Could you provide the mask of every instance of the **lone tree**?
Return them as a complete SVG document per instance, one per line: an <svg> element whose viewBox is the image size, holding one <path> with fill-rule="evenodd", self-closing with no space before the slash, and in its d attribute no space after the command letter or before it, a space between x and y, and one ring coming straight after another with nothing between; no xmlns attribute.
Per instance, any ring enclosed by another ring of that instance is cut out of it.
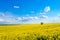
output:
<svg viewBox="0 0 60 40"><path fill-rule="evenodd" d="M41 25L43 25L43 22L41 22Z"/></svg>

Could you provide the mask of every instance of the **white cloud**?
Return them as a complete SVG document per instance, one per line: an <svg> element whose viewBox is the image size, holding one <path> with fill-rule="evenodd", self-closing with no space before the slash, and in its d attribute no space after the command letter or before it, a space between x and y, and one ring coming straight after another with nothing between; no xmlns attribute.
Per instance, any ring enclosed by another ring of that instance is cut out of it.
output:
<svg viewBox="0 0 60 40"><path fill-rule="evenodd" d="M60 21L59 15L60 17L59 13L58 15L53 17L49 17L44 14L45 15L41 15L41 17L36 15L37 16L24 15L26 16L19 17L15 16L12 14L8 12L7 15L5 11L4 13L2 11L0 14L3 16L0 16L0 22L5 22L9 24L13 24L22 23L20 24L24 23L25 24L36 23L45 22L43 23L54 22L60 22ZM3 13L4 15L1 14Z"/></svg>
<svg viewBox="0 0 60 40"><path fill-rule="evenodd" d="M39 12L40 15L44 15L48 12L50 11L50 6L47 6L44 8L45 9Z"/></svg>
<svg viewBox="0 0 60 40"><path fill-rule="evenodd" d="M18 17L17 20L22 20L22 18L20 17Z"/></svg>
<svg viewBox="0 0 60 40"><path fill-rule="evenodd" d="M24 19L22 20L27 19L29 18L27 17L22 17Z"/></svg>
<svg viewBox="0 0 60 40"><path fill-rule="evenodd" d="M42 15L40 16L41 20L46 19L49 17L45 15Z"/></svg>
<svg viewBox="0 0 60 40"><path fill-rule="evenodd" d="M40 18L36 16L35 15L34 19L37 20Z"/></svg>
<svg viewBox="0 0 60 40"><path fill-rule="evenodd" d="M19 17L17 18L21 20L19 20L20 22L21 23L25 23L23 24L30 23L38 23L37 20L39 20L39 17L35 16L26 16L28 17L22 16L24 17Z"/></svg>
<svg viewBox="0 0 60 40"><path fill-rule="evenodd" d="M7 23L15 23L16 21L12 14L9 12L0 12L0 22L5 22L2 24Z"/></svg>
<svg viewBox="0 0 60 40"><path fill-rule="evenodd" d="M23 21L24 19L31 20L38 20L40 18L36 16L29 16L27 17L23 17Z"/></svg>
<svg viewBox="0 0 60 40"><path fill-rule="evenodd" d="M0 22L8 23L8 24L13 24L13 23L16 24L16 23L39 23L40 20L39 20L39 17L38 16L29 16L29 15L28 16L18 17L12 15L10 12L7 12L7 15L6 12L5 13L3 13L4 15L3 17L2 16L0 17ZM2 13L1 14L2 14Z"/></svg>
<svg viewBox="0 0 60 40"><path fill-rule="evenodd" d="M47 18L48 18L48 16L42 15L42 17Z"/></svg>
<svg viewBox="0 0 60 40"><path fill-rule="evenodd" d="M28 18L32 20L35 18L31 16Z"/></svg>
<svg viewBox="0 0 60 40"><path fill-rule="evenodd" d="M47 13L43 12L40 12L40 15L45 15Z"/></svg>
<svg viewBox="0 0 60 40"><path fill-rule="evenodd" d="M0 22L4 22L4 19L0 18Z"/></svg>
<svg viewBox="0 0 60 40"><path fill-rule="evenodd" d="M20 8L20 6L12 6L15 8Z"/></svg>
<svg viewBox="0 0 60 40"><path fill-rule="evenodd" d="M44 10L44 12L49 12L50 10L50 6L46 6Z"/></svg>

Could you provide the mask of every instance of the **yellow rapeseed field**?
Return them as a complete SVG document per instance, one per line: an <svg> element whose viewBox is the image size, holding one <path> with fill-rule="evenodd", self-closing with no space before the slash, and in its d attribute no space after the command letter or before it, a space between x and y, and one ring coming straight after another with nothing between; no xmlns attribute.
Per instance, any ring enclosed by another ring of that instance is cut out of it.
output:
<svg viewBox="0 0 60 40"><path fill-rule="evenodd" d="M38 24L15 24L17 25L13 24L15 25L0 25L0 40L60 40L60 24L42 24L44 25Z"/></svg>

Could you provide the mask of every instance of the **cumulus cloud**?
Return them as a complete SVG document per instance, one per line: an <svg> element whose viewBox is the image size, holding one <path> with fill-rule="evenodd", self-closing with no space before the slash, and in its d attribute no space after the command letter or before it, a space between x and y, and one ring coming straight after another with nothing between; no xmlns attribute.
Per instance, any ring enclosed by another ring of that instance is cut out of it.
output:
<svg viewBox="0 0 60 40"><path fill-rule="evenodd" d="M12 6L15 8L20 8L20 6Z"/></svg>
<svg viewBox="0 0 60 40"><path fill-rule="evenodd" d="M10 12L0 12L0 23L5 22L3 23L14 24L20 23L23 24L36 23L45 22L43 23L54 22L52 21L59 22L60 20L60 14L57 14L59 15L52 17L48 17L50 16L44 15L49 11L46 12L44 11L39 13L41 14L38 16L37 15L33 16L27 15L23 16L19 17L21 16L18 17L14 15ZM46 9L48 9L47 7Z"/></svg>
<svg viewBox="0 0 60 40"><path fill-rule="evenodd" d="M27 17L23 17L23 21L24 19L31 20L38 20L40 18L36 16L29 16Z"/></svg>
<svg viewBox="0 0 60 40"><path fill-rule="evenodd" d="M40 12L40 15L45 15L47 13L43 12Z"/></svg>
<svg viewBox="0 0 60 40"><path fill-rule="evenodd" d="M21 17L17 17L18 22L19 20L23 20L22 19Z"/></svg>
<svg viewBox="0 0 60 40"><path fill-rule="evenodd" d="M4 22L4 19L0 18L0 22Z"/></svg>
<svg viewBox="0 0 60 40"><path fill-rule="evenodd" d="M1 15L0 18L0 23L1 23L5 24L3 23L14 24L21 23L22 25L22 23L26 24L27 23L39 23L41 20L40 21L40 17L36 16L32 16L28 15L28 16L17 17L12 14L13 13L7 12L1 12L0 15ZM44 16L42 16L46 18L48 17Z"/></svg>
<svg viewBox="0 0 60 40"><path fill-rule="evenodd" d="M12 14L10 12L5 12L5 13L3 13L4 14L4 16L2 15L2 12L0 17L0 22L4 22L9 24L23 23L26 24L26 23L38 23L42 21L41 18L37 16L30 16L29 14L28 16L16 17ZM44 18L48 18L47 16L43 16ZM2 16L3 16L3 17Z"/></svg>
<svg viewBox="0 0 60 40"><path fill-rule="evenodd" d="M33 16L34 17L30 16L25 18L22 20L23 25L24 24L29 24L34 23L38 23L38 21L39 17Z"/></svg>
<svg viewBox="0 0 60 40"><path fill-rule="evenodd" d="M7 23L15 23L16 21L17 20L13 17L12 13L8 12L0 12L0 23L4 23L2 24Z"/></svg>
<svg viewBox="0 0 60 40"><path fill-rule="evenodd" d="M42 17L44 17L43 20L39 17L37 16L32 16L34 17L31 16L29 17L27 19L27 16L25 20L25 17L22 21L23 24L29 24L34 23L32 24L43 22L45 23L48 22L47 18L49 17L45 16Z"/></svg>
<svg viewBox="0 0 60 40"><path fill-rule="evenodd" d="M21 17L17 17L19 18L17 20L21 21L19 22L24 24L29 23L38 23L37 20L38 22L39 18L38 16L25 16Z"/></svg>
<svg viewBox="0 0 60 40"><path fill-rule="evenodd" d="M44 9L44 12L49 12L50 10L50 6L46 6Z"/></svg>
<svg viewBox="0 0 60 40"><path fill-rule="evenodd" d="M48 16L42 15L43 18L48 18Z"/></svg>
<svg viewBox="0 0 60 40"><path fill-rule="evenodd" d="M40 11L41 16L42 15L46 15L45 14L50 11L50 6L47 6L43 9L45 10Z"/></svg>
<svg viewBox="0 0 60 40"><path fill-rule="evenodd" d="M0 23L4 22L4 23L8 23L8 24L17 24L17 23L21 23L21 24L40 23L40 22L43 22L46 23L46 22L53 21L54 19L55 21L58 20L59 21L59 18L58 19L56 19L57 17L54 18L48 18L48 16L42 15L41 17L38 17L38 16L22 16L22 17L17 17L15 18L15 16L12 15L12 17L8 15L7 17L5 13L3 13L5 16L2 17L2 16L0 17ZM42 17L43 19L41 19ZM6 16L6 17L5 16Z"/></svg>
<svg viewBox="0 0 60 40"><path fill-rule="evenodd" d="M35 15L34 19L37 20L40 18L36 16Z"/></svg>
<svg viewBox="0 0 60 40"><path fill-rule="evenodd" d="M45 19L48 19L49 17L47 14L46 16L47 12L51 11L50 10L50 6L46 6L43 10L39 12L40 16L40 21L43 21L41 20L46 21Z"/></svg>

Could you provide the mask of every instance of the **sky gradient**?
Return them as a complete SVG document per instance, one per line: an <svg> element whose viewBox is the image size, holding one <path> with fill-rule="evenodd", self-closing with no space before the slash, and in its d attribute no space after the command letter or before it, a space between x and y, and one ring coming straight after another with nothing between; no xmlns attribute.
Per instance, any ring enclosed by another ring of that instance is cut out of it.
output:
<svg viewBox="0 0 60 40"><path fill-rule="evenodd" d="M20 24L25 23L23 24L30 23L38 23L42 22L47 23L56 22L60 22L60 7L59 3L60 5L60 0L0 0L0 24L13 24L22 23Z"/></svg>

